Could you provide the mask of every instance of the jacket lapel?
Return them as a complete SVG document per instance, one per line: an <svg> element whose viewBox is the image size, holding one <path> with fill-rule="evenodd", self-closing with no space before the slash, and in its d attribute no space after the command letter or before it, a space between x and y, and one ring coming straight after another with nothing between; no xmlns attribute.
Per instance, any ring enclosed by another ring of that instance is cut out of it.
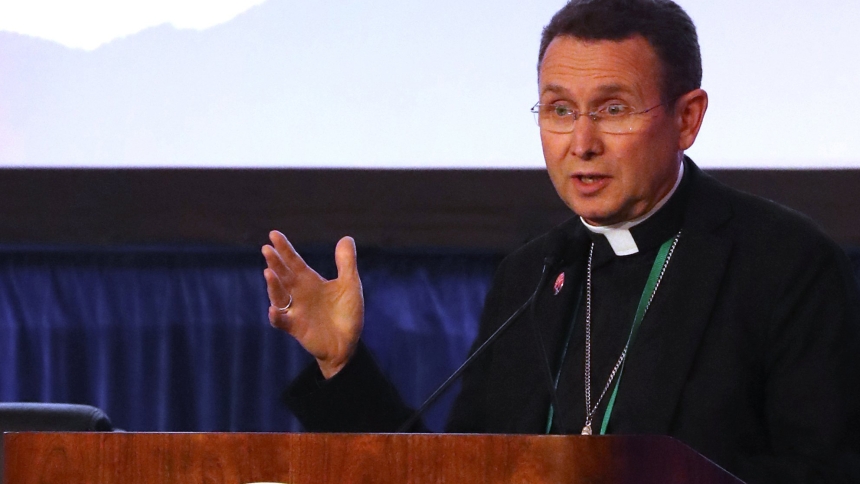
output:
<svg viewBox="0 0 860 484"><path fill-rule="evenodd" d="M565 252L564 261L559 268L552 269L541 291L536 299L533 313L540 336L546 347L553 372L557 371L558 361L560 350L563 344L563 340L567 335L575 307L582 293L584 277L584 262L590 243L590 239L578 219L573 223L568 223L569 243ZM561 276L563 283L556 294L555 287Z"/></svg>
<svg viewBox="0 0 860 484"><path fill-rule="evenodd" d="M551 381L558 368L561 348L570 325L573 311L581 293L584 270L581 253L586 253L590 240L578 220L574 223L568 224L571 229L565 257L559 267L551 269L531 308L523 316L525 320L520 322L519 329L511 335L519 340L514 344L520 349L520 355L524 355L523 368L528 368L527 373L517 387L522 399L529 402L519 417L521 421L513 427L518 431L533 432L543 432L546 413L550 401ZM562 273L564 281L556 295L555 284ZM549 375L544 358L544 349L549 366ZM535 421L535 414L540 417Z"/></svg>
<svg viewBox="0 0 860 484"><path fill-rule="evenodd" d="M626 399L629 403L624 405L625 421L634 422L637 432L668 434L679 401L702 339L714 309L732 247L729 240L714 234L715 229L731 217L731 209L719 194L711 188L714 182L691 164L696 173L692 196L686 213L683 232L635 343L631 348L622 378L640 382L637 387L644 390L634 395L620 391L619 403Z"/></svg>

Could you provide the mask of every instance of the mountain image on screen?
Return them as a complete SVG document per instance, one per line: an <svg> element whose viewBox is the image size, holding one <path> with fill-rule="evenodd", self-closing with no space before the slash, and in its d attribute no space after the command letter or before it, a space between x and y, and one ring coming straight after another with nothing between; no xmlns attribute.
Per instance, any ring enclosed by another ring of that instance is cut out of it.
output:
<svg viewBox="0 0 860 484"><path fill-rule="evenodd" d="M539 0L525 8L521 2L478 0L471 2L448 0L421 3L392 0L305 2L294 0L268 0L221 24L202 30L178 29L167 23L105 43L91 51L69 48L54 42L0 30L0 166L184 167L543 168L538 128L527 109L537 100L535 63L541 29L564 0ZM703 86L711 97L702 132L689 154L704 167L860 167L860 140L843 114L860 112L860 59L850 49L860 42L860 3L831 8L790 0L776 13L741 0L700 3L680 0L697 23L704 62Z"/></svg>

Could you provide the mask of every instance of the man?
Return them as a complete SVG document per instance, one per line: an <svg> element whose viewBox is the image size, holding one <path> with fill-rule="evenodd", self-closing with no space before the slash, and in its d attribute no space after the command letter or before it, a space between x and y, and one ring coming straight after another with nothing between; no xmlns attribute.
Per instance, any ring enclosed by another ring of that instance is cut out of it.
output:
<svg viewBox="0 0 860 484"><path fill-rule="evenodd" d="M860 373L860 298L843 252L810 223L787 209L724 187L700 171L683 153L694 143L707 108L708 96L700 87L701 63L695 29L689 17L670 0L574 0L557 13L544 30L539 57L539 102L535 105L548 172L558 194L578 217L518 250L501 263L486 301L476 345L482 342L537 290L532 312L510 327L466 373L447 428L451 432L664 434L675 436L748 482L857 482L860 476L860 398L855 380ZM288 393L288 403L310 429L336 431L392 431L411 414L359 341L363 320L363 302L353 240L345 237L336 247L338 279L326 282L305 265L282 234L271 233L272 245L264 247L272 324L289 332L317 359L317 367L300 376ZM549 251L558 262L547 268L541 266Z"/></svg>

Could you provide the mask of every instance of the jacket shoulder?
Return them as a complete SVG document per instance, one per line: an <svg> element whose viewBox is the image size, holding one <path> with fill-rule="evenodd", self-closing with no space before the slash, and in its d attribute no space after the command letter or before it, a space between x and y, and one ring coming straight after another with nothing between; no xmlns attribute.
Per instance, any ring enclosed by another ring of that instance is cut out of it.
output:
<svg viewBox="0 0 860 484"><path fill-rule="evenodd" d="M700 222L704 224L712 223L716 228L716 233L724 235L743 245L750 244L766 251L785 254L806 251L812 248L842 253L842 249L807 215L773 201L729 187L706 174L701 173L688 211L687 218L693 226ZM724 219L722 223L716 223L720 218Z"/></svg>

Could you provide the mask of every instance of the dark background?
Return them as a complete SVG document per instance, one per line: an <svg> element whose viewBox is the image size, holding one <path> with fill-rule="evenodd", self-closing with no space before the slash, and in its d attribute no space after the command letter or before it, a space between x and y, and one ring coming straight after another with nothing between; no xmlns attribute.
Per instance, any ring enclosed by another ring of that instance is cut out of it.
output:
<svg viewBox="0 0 860 484"><path fill-rule="evenodd" d="M311 359L287 334L269 327L261 250L270 229L279 228L293 240L310 265L327 277L336 275L332 257L335 241L344 234L356 237L366 305L365 341L407 402L417 406L462 362L474 337L482 304L496 265L506 253L570 216L542 170L214 170L210 169L106 170L0 170L0 400L83 403L102 407L120 428L137 431L294 431L302 428L279 401L282 390ZM854 255L855 270L860 274L859 171L718 171L710 173L728 184L771 199L805 213ZM443 425L455 389L427 414L428 426L439 431Z"/></svg>
<svg viewBox="0 0 860 484"><path fill-rule="evenodd" d="M558 198L544 170L353 170L111 169L28 170L0 169L0 236L6 244L69 244L89 246L178 243L257 247L266 242L269 229L280 229L298 245L332 244L342 235L353 235L359 245L381 247L445 247L509 251L572 215ZM808 215L842 245L860 245L860 170L708 170L710 174L732 186L771 199Z"/></svg>

